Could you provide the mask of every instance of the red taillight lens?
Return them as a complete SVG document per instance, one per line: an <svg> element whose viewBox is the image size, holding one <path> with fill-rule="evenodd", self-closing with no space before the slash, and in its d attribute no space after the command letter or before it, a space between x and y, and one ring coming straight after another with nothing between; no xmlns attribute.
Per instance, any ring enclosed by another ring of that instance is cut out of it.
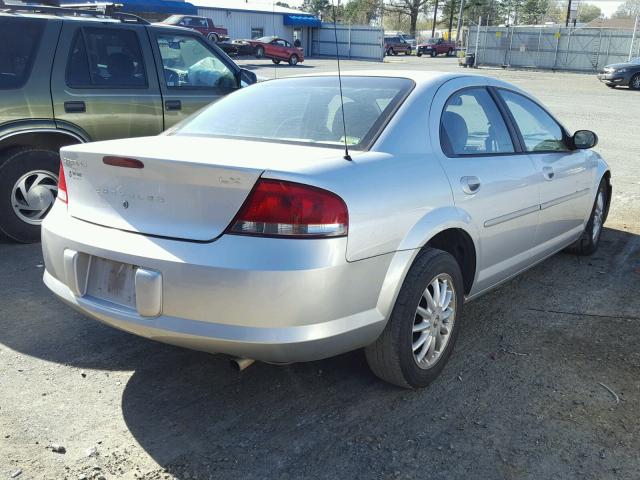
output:
<svg viewBox="0 0 640 480"><path fill-rule="evenodd" d="M346 205L342 199L334 193L318 188L284 181L260 179L229 227L228 233L251 235L297 237L312 238L345 236L348 231L348 213Z"/></svg>
<svg viewBox="0 0 640 480"><path fill-rule="evenodd" d="M63 165L61 160L59 171L58 186L57 199L61 201L66 204L68 204L68 198L66 182Z"/></svg>

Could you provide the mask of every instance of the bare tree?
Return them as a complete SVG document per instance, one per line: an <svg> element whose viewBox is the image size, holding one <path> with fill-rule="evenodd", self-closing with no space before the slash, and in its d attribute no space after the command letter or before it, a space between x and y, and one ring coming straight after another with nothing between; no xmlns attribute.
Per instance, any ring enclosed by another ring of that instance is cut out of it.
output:
<svg viewBox="0 0 640 480"><path fill-rule="evenodd" d="M386 12L393 12L406 15L410 20L410 34L415 35L417 23L419 15L423 8L430 0L390 0L386 6Z"/></svg>

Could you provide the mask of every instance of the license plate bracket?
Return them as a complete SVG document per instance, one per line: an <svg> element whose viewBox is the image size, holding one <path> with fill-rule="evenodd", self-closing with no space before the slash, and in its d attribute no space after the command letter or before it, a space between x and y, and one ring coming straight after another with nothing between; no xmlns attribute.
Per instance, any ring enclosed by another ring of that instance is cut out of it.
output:
<svg viewBox="0 0 640 480"><path fill-rule="evenodd" d="M87 290L87 295L97 299L134 309L136 308L135 275L137 267L133 265L93 256L91 260Z"/></svg>

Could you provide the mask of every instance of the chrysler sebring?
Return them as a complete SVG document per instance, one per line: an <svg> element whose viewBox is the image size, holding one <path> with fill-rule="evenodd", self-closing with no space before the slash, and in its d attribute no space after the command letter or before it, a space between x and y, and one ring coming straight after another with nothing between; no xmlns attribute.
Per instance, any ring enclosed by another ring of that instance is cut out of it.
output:
<svg viewBox="0 0 640 480"><path fill-rule="evenodd" d="M424 387L440 373L451 353L463 319L463 304L563 249L586 256L597 249L611 196L609 166L592 149L597 135L584 129L571 134L538 100L511 84L483 76L421 72L343 74L341 98L337 75L304 76L264 82L225 97L160 136L75 145L63 148L58 200L42 225L42 244L46 266L44 282L64 302L101 322L151 339L195 349L275 363L313 361L363 347L372 372L385 380L404 387Z"/></svg>

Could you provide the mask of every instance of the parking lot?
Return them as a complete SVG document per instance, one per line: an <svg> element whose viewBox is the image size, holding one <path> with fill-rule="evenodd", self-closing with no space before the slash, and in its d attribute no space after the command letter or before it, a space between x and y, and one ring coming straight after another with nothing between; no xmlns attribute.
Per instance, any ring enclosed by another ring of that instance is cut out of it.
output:
<svg viewBox="0 0 640 480"><path fill-rule="evenodd" d="M640 470L640 176L638 172L640 94L626 89L609 90L592 75L486 69L476 72L503 78L535 94L572 130L584 128L596 131L601 139L597 149L612 166L614 195L600 249L592 258L559 254L467 306L459 342L441 376L427 390L405 391L379 381L368 369L361 351L322 361L281 367L258 363L238 374L224 357L191 351L148 341L89 320L57 301L42 284L43 262L39 245L19 245L0 238L0 477L61 479L136 478L154 479L233 478L337 478L636 479ZM386 58L383 64L342 60L342 69L428 69L465 73L452 58L397 57ZM266 78L335 70L335 61L309 59L297 67L272 64L269 60L239 59L238 63Z"/></svg>

